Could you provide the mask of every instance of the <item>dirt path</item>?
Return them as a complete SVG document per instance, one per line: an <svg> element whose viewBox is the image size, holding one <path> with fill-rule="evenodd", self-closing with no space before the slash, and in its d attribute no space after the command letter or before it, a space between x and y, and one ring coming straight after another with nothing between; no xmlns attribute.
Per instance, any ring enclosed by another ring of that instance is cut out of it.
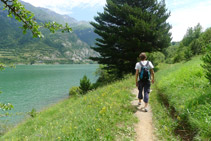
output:
<svg viewBox="0 0 211 141"><path fill-rule="evenodd" d="M136 95L136 96L135 100L132 101L132 105L136 106L137 108L137 110L135 114L138 118L139 120L138 124L135 125L136 137L136 141L156 141L156 139L154 135L153 136L154 128L152 122L152 112L150 108L150 104L148 107L148 112L146 112L142 111L142 107L144 107L144 103L142 102L140 106L138 106L138 99L137 97L138 93L138 89L136 88L132 90L132 93Z"/></svg>

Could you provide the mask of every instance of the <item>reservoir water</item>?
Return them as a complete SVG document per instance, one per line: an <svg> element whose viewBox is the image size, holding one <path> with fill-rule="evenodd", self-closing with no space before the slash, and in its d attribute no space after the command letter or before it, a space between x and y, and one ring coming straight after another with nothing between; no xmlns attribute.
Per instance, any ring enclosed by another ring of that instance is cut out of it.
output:
<svg viewBox="0 0 211 141"><path fill-rule="evenodd" d="M14 105L14 109L9 112L13 115L5 118L11 123L17 123L21 121L25 117L27 112L31 111L34 107L38 111L48 106L68 97L69 88L73 86L80 86L80 80L85 74L89 78L92 83L96 81L97 77L94 74L99 65L95 64L72 64L70 65L19 65L14 68L6 68L6 70L0 72L0 90L2 93L0 96L0 102L5 103L10 103ZM18 112L21 115L17 115Z"/></svg>

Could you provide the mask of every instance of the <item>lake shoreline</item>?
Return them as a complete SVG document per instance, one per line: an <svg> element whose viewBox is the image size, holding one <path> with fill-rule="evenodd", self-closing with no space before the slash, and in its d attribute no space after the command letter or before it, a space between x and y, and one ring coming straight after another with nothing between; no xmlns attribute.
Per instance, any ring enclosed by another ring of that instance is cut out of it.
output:
<svg viewBox="0 0 211 141"><path fill-rule="evenodd" d="M9 67L5 70L0 72L0 76L4 82L2 80L0 83L1 90L3 93L1 96L2 103L10 103L14 105L14 109L10 111L12 114L19 113L24 113L23 118L26 114L25 113L29 112L34 108L37 112L42 111L51 106L67 99L69 94L69 89L74 86L79 86L80 80L85 74L89 78L92 83L96 82L97 78L94 74L99 65L95 64L64 64L52 65L54 64L46 65L24 65L20 64L22 65L17 65L15 69ZM19 119L13 118L14 122Z"/></svg>

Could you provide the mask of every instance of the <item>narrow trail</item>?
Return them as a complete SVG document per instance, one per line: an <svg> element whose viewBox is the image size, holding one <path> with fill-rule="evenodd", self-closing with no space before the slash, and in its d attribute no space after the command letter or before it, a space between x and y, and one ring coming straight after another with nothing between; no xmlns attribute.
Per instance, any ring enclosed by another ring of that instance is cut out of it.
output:
<svg viewBox="0 0 211 141"><path fill-rule="evenodd" d="M138 108L137 109L137 110L135 114L137 117L139 121L135 126L136 136L136 141L155 141L157 140L154 134L153 135L154 129L152 121L152 112L149 104L148 107L148 112L146 112L142 111L142 107L144 107L144 103L143 101L139 107L138 104L138 99L137 97L138 93L138 89L136 88L132 90L132 93L137 96L136 97L132 102L132 105Z"/></svg>

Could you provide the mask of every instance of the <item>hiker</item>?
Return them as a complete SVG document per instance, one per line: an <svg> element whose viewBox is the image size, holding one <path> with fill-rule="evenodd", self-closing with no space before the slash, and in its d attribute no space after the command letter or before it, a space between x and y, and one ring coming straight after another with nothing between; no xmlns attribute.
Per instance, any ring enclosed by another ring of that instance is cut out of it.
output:
<svg viewBox="0 0 211 141"><path fill-rule="evenodd" d="M141 105L141 101L143 98L143 100L145 104L143 109L146 113L148 111L147 109L149 97L150 90L150 86L152 81L152 85L154 82L154 73L153 69L154 67L151 61L146 60L147 58L147 57L145 53L141 53L139 56L139 58L142 60L139 62L137 62L135 67L136 73L135 78L136 82L136 86L137 86L139 91L138 95L138 99L139 99L138 105ZM144 88L144 100L142 92ZM151 80L151 82L149 81Z"/></svg>

